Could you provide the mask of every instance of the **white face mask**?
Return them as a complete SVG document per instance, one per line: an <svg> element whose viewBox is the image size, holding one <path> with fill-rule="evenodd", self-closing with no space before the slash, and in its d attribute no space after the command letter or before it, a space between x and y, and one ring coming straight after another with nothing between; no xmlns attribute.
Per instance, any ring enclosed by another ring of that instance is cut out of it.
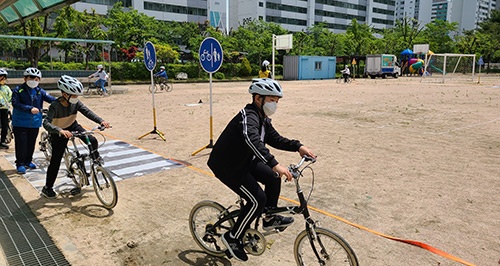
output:
<svg viewBox="0 0 500 266"><path fill-rule="evenodd" d="M70 97L69 100L69 101L71 104L75 104L78 103L79 99L77 98Z"/></svg>
<svg viewBox="0 0 500 266"><path fill-rule="evenodd" d="M277 108L277 102L265 102L263 106L263 110L264 112L267 116L271 116L276 112Z"/></svg>
<svg viewBox="0 0 500 266"><path fill-rule="evenodd" d="M32 88L36 88L38 86L39 82L35 80L27 80L26 83L28 87Z"/></svg>

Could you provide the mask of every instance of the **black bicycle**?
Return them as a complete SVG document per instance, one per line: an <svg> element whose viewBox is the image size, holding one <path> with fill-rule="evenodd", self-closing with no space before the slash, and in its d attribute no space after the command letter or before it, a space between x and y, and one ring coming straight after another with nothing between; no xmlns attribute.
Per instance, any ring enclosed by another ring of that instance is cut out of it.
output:
<svg viewBox="0 0 500 266"><path fill-rule="evenodd" d="M99 200L106 209L111 209L116 206L118 199L118 194L116 185L109 171L103 165L102 158L90 155L96 152L93 148L88 135L94 134L97 130L102 131L106 128L102 126L97 126L90 130L83 132L70 132L74 135L70 139L72 147L67 147L63 156L68 176L75 183L75 188L70 190L70 194L75 195L79 194L84 186L90 186L90 179L95 192ZM47 160L50 161L52 150L50 135L47 131L43 131L41 135L41 139L39 143L40 149L44 154ZM81 153L76 140L82 138L85 148L88 153Z"/></svg>
<svg viewBox="0 0 500 266"><path fill-rule="evenodd" d="M310 165L317 160L306 156L296 165L290 165L289 169L293 177L300 205L281 207L265 210L264 214L256 219L254 226L246 230L243 240L245 251L252 255L262 255L266 249L266 242L265 235L276 233L285 229L283 228L263 233L258 230L260 222L266 214L276 214L280 213L301 214L305 221L305 229L296 238L294 244L294 255L297 265L341 265L358 266L358 260L353 250L343 238L334 232L324 228L318 227L316 222L311 218L307 203L312 193L313 187L306 199L298 181L303 175L305 169L309 169L312 177L312 185L314 185L314 173ZM197 244L208 254L219 257L227 256L231 257L221 239L222 235L233 227L244 201L240 198L235 204L226 208L216 202L207 200L200 202L194 206L190 213L189 220L189 227L192 235ZM304 162L310 162L304 166Z"/></svg>
<svg viewBox="0 0 500 266"><path fill-rule="evenodd" d="M159 77L155 77L153 87L150 84L149 89L150 93L161 91L171 92L173 89L173 85L172 80Z"/></svg>
<svg viewBox="0 0 500 266"><path fill-rule="evenodd" d="M83 92L83 96L86 97L93 95L103 96L104 94L104 92L101 87L95 84L95 80L93 80L89 78L87 82L87 86L84 88ZM112 94L112 90L110 88L106 88L106 92L108 96Z"/></svg>

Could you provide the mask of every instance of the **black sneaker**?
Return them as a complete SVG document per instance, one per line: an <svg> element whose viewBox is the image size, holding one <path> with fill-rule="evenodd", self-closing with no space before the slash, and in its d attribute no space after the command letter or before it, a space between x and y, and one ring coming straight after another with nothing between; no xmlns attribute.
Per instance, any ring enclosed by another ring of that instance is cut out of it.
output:
<svg viewBox="0 0 500 266"><path fill-rule="evenodd" d="M294 222L294 221L293 217L286 217L279 215L274 215L269 221L265 220L268 218L263 219L263 229L266 231L277 229L281 231L285 229Z"/></svg>
<svg viewBox="0 0 500 266"><path fill-rule="evenodd" d="M56 198L57 196L58 195L54 192L53 188L49 188L45 186L44 186L41 192L41 195L47 198L52 199Z"/></svg>
<svg viewBox="0 0 500 266"><path fill-rule="evenodd" d="M230 254L237 259L241 261L247 261L248 257L244 249L244 248L243 244L241 240L235 239L230 236L230 231L229 231L222 235L222 241L227 248Z"/></svg>

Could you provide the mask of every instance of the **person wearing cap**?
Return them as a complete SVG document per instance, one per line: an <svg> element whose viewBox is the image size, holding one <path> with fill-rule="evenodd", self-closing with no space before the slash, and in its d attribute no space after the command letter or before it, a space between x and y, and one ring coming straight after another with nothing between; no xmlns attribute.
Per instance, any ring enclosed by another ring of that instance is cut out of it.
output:
<svg viewBox="0 0 500 266"><path fill-rule="evenodd" d="M106 81L108 78L108 76L106 72L103 67L103 65L99 64L97 67L98 70L94 73L92 74L88 77L89 79L95 77L99 78L94 83L96 87L100 87L103 93L103 96L108 96L107 89L106 91L105 85Z"/></svg>
<svg viewBox="0 0 500 266"><path fill-rule="evenodd" d="M348 81L349 76L350 78L350 70L348 65L346 65L344 70L341 71L342 74L344 79L344 83L347 83Z"/></svg>
<svg viewBox="0 0 500 266"><path fill-rule="evenodd" d="M70 76L62 75L57 85L61 92L61 96L50 105L46 116L43 122L44 128L49 132L52 150L52 156L47 170L46 179L46 183L41 192L42 196L49 198L55 198L57 195L53 189L68 140L72 136L72 132L84 132L85 130L76 120L78 112L82 113L87 118L109 129L110 124L97 115L82 103L78 97L83 95L83 86L80 81ZM98 141L93 135L88 136L94 150L97 151L98 147ZM97 160L103 163L101 158L97 152L90 155L93 160Z"/></svg>
<svg viewBox="0 0 500 266"><path fill-rule="evenodd" d="M39 87L39 82L42 77L41 71L36 68L30 67L24 71L24 83L18 86L13 90L12 97L12 104L13 108L12 117L12 124L14 136L17 174L25 174L27 169L35 169L38 167L32 161L39 130L42 124L42 116L43 102L51 103L57 99L46 92L46 91Z"/></svg>
<svg viewBox="0 0 500 266"><path fill-rule="evenodd" d="M287 167L279 163L266 146L266 144L277 149L297 152L302 156L307 155L311 157L316 157L311 150L298 141L281 136L273 126L270 117L277 111L278 102L283 96L282 88L277 81L267 78L254 79L249 88L249 92L252 96L252 102L248 104L230 121L217 140L210 154L207 164L214 174L219 180L246 201L232 229L222 236L222 241L233 256L239 260L244 261L248 259L243 246L242 239L246 230L257 216L266 208L276 208L281 189L281 177L285 176L288 181L293 178ZM278 229L282 230L293 223L293 218L276 215L266 215L263 221L263 230L269 230ZM260 187L259 182L265 186L265 191Z"/></svg>
<svg viewBox="0 0 500 266"><path fill-rule="evenodd" d="M8 117L11 104L12 96L12 92L9 86L6 84L8 73L5 69L0 69L0 121L1 125L0 144L0 149L8 149L9 145L6 142L8 131L8 127L9 121Z"/></svg>
<svg viewBox="0 0 500 266"><path fill-rule="evenodd" d="M269 69L269 65L270 65L269 61L265 60L264 60L259 71L259 78L271 78L271 71Z"/></svg>
<svg viewBox="0 0 500 266"><path fill-rule="evenodd" d="M165 66L160 66L160 71L159 71L153 75L155 76L153 77L158 77L160 78L160 82L158 83L166 83L168 79L168 77Z"/></svg>

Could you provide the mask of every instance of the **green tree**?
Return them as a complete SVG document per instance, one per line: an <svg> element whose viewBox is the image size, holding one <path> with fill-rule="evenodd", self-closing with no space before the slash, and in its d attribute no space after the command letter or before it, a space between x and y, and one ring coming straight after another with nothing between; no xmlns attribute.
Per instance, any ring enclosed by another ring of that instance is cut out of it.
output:
<svg viewBox="0 0 500 266"><path fill-rule="evenodd" d="M113 47L117 52L122 54L122 61L128 60L120 50L124 49L128 50L131 46L142 47L147 40L156 43L159 41L156 37L159 23L152 17L150 17L131 8L125 13L122 2L117 2L108 12L107 17L104 21L104 25L108 28L108 34L110 39L114 41Z"/></svg>
<svg viewBox="0 0 500 266"><path fill-rule="evenodd" d="M456 34L458 27L458 22L449 22L441 20L436 20L436 21L426 24L426 26L422 33L425 43L429 44L431 50L436 53L451 53L455 52L455 44L453 40L450 36Z"/></svg>
<svg viewBox="0 0 500 266"><path fill-rule="evenodd" d="M57 37L81 39L102 40L107 39L107 34L102 28L103 18L92 9L90 14L86 10L82 12L79 12L69 6L60 10L53 26ZM100 53L102 45L97 45L94 43L63 42L57 46L65 52L65 61L72 57L73 53L78 54L84 54L84 60L86 69L88 69L88 64L89 60L95 60ZM92 52L94 52L94 59L92 56Z"/></svg>
<svg viewBox="0 0 500 266"><path fill-rule="evenodd" d="M346 49L347 55L363 55L367 54L367 49L375 39L372 33L372 28L366 24L362 24L358 23L356 19L352 19L351 24L347 28L346 33L348 40L348 44L350 46Z"/></svg>
<svg viewBox="0 0 500 266"><path fill-rule="evenodd" d="M483 55L487 62L491 62L493 61L500 62L500 10L493 10L488 19L480 23L479 24L479 29L478 31L480 35L477 37L481 40L481 44L485 45L479 49L480 53Z"/></svg>

